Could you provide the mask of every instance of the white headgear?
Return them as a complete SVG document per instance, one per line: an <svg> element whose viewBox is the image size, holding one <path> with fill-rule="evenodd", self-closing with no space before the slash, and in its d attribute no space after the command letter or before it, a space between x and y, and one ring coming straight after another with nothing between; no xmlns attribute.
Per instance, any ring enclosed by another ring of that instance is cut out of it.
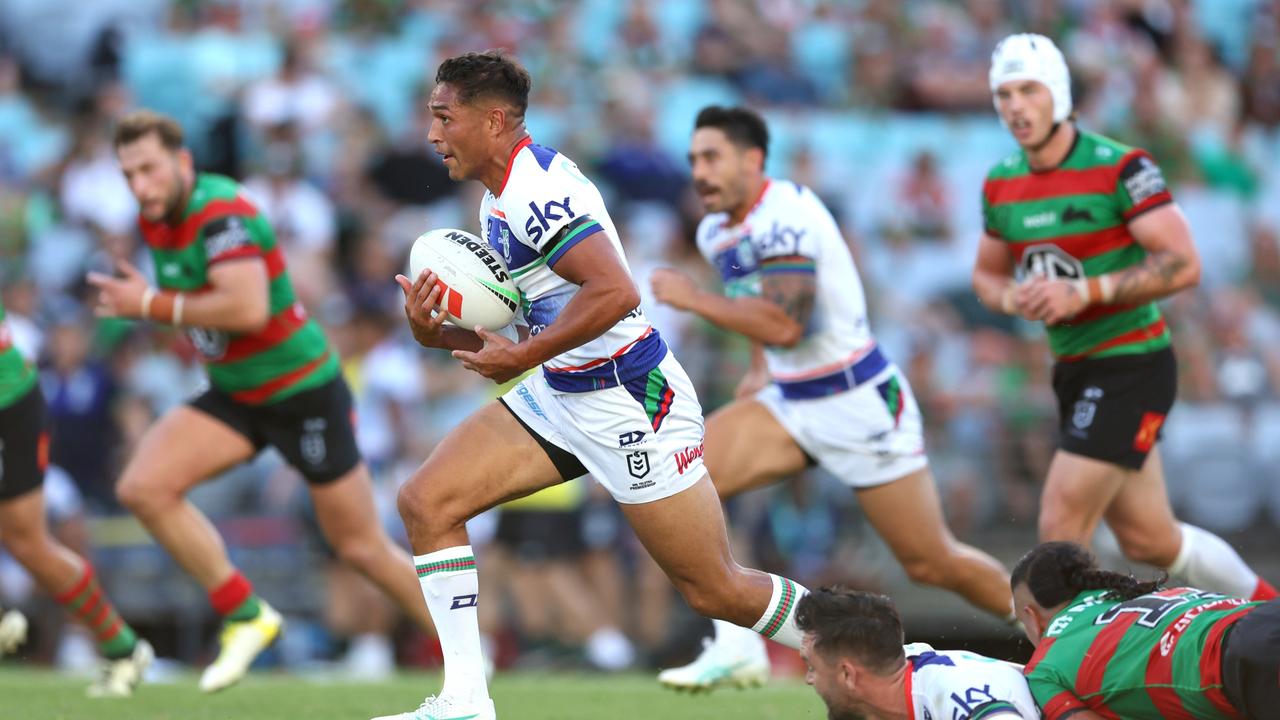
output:
<svg viewBox="0 0 1280 720"><path fill-rule="evenodd" d="M1028 33L1011 35L1000 42L993 52L989 78L990 89L993 95L993 103L999 113L999 104L995 97L995 93L1001 84L1014 80L1033 80L1044 84L1050 91L1053 102L1053 121L1058 122L1065 120L1072 112L1072 103L1069 70L1063 55L1050 38L1041 35Z"/></svg>

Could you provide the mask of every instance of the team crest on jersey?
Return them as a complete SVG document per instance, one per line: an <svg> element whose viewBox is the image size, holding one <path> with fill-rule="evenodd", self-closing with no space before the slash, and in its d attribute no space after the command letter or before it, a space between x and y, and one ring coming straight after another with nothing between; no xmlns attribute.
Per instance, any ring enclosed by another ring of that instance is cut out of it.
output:
<svg viewBox="0 0 1280 720"><path fill-rule="evenodd" d="M1021 266L1024 272L1029 276L1038 276L1050 280L1077 280L1085 277L1083 266L1081 262L1053 244L1042 244L1029 247L1022 257Z"/></svg>
<svg viewBox="0 0 1280 720"><path fill-rule="evenodd" d="M228 333L218 330L190 326L187 330L187 336L198 353L206 360L219 360L226 352L229 341Z"/></svg>

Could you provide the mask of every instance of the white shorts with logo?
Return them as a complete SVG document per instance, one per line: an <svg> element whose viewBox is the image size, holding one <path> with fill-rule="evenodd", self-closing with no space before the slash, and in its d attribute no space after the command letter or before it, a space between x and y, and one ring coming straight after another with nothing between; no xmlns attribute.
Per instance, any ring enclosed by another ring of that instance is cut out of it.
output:
<svg viewBox="0 0 1280 720"><path fill-rule="evenodd" d="M545 440L575 456L584 467L619 503L636 504L668 498L690 487L705 474L702 461L704 429L702 410L690 379L669 351L645 382L630 384L635 390L622 386L577 393L558 392L549 387L541 371L528 377L501 397L504 404L530 429Z"/></svg>
<svg viewBox="0 0 1280 720"><path fill-rule="evenodd" d="M755 396L779 421L801 448L822 467L851 488L865 488L881 485L905 476L927 466L921 414L906 377L892 364L870 380L853 389L814 399L786 399L777 385L772 383Z"/></svg>

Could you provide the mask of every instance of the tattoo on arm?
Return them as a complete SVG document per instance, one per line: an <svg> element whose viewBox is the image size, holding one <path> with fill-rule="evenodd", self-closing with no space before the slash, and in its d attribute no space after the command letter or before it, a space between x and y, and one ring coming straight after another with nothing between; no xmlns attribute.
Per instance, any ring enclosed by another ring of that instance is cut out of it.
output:
<svg viewBox="0 0 1280 720"><path fill-rule="evenodd" d="M1151 253L1142 263L1114 274L1114 303L1130 303L1144 301L1165 296L1176 289L1174 283L1177 276L1188 264L1187 259L1177 254L1165 251Z"/></svg>
<svg viewBox="0 0 1280 720"><path fill-rule="evenodd" d="M793 320L807 331L816 299L816 276L812 273L767 273L762 280L762 296L777 305Z"/></svg>

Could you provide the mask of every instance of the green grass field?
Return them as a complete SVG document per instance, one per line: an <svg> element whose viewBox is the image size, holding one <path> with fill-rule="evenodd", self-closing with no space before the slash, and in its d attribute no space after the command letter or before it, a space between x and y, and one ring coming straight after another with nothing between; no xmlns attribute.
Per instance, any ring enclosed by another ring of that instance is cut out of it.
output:
<svg viewBox="0 0 1280 720"><path fill-rule="evenodd" d="M194 675L171 684L146 685L130 700L90 701L83 696L85 681L38 670L9 667L0 668L0 720L366 720L373 716L409 710L420 702L424 694L438 688L439 675L406 675L386 684L353 684L272 674L256 674L236 688L214 696L203 696L197 689ZM825 718L825 709L811 689L796 681L776 681L759 690L722 690L710 695L694 696L678 695L660 688L651 675L603 676L599 675L500 674L492 689L500 718L507 720L670 720L731 718L735 720Z"/></svg>

